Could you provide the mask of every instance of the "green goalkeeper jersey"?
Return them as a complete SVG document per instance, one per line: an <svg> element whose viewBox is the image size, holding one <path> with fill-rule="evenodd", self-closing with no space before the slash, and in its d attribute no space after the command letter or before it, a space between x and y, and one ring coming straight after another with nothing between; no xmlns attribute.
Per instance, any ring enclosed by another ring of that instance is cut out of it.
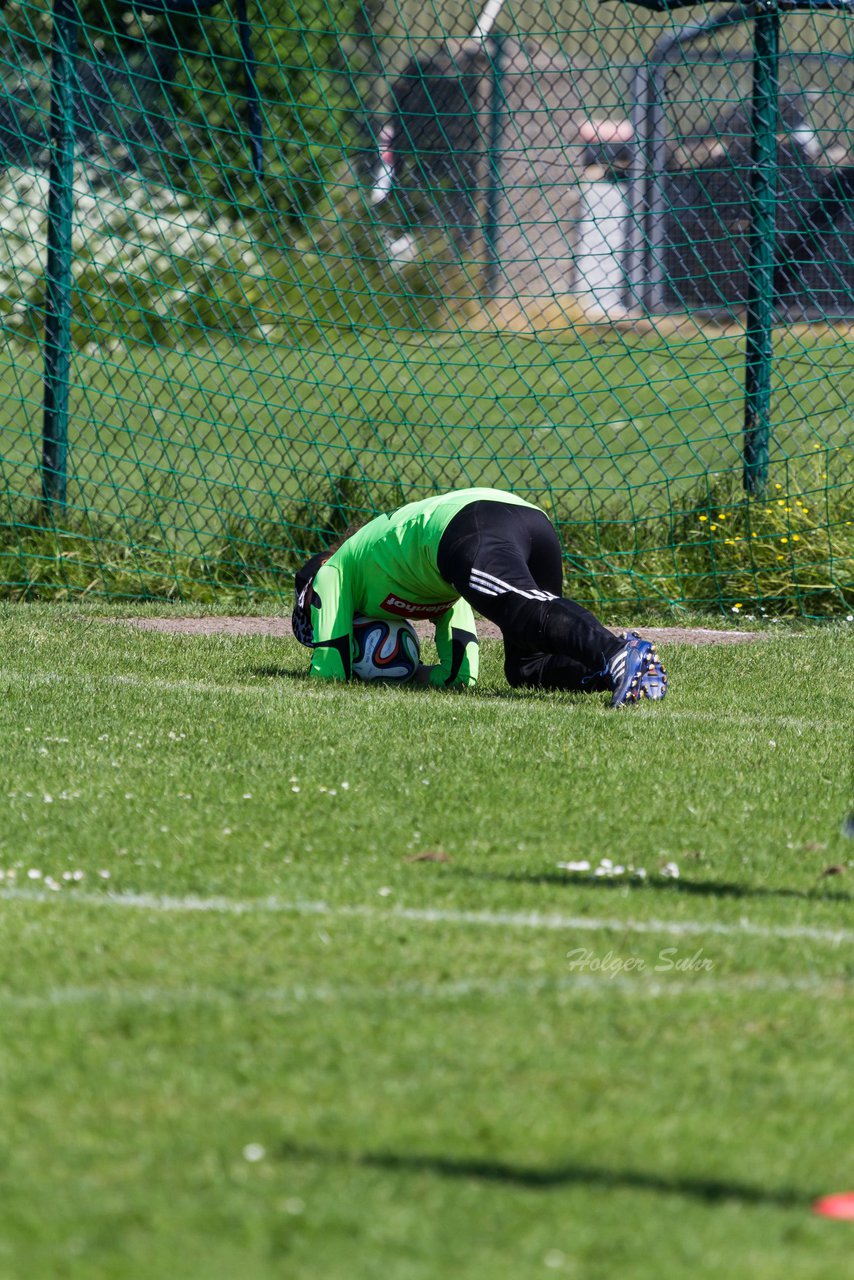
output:
<svg viewBox="0 0 854 1280"><path fill-rule="evenodd" d="M478 500L533 506L505 491L471 487L412 503L370 521L342 544L314 577L311 612L314 644L310 675L326 679L341 680L349 678L353 615L387 618L428 619L434 623L439 663L430 673L430 684L438 686L467 686L476 683L478 671L478 644L472 608L440 574L437 565L439 543L452 518L467 505Z"/></svg>

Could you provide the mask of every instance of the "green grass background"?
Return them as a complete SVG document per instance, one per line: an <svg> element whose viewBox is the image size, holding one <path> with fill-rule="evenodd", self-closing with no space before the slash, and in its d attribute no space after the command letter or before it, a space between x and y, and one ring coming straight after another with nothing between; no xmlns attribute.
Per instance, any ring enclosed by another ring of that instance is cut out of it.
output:
<svg viewBox="0 0 854 1280"><path fill-rule="evenodd" d="M599 697L512 693L501 679L499 646L487 645L484 683L469 695L310 685L298 645L267 638L165 636L136 632L83 607L4 606L0 615L2 823L0 842L2 1081L0 1275L81 1280L228 1277L502 1278L821 1277L846 1273L852 1228L811 1215L813 1196L854 1186L847 1093L851 1041L852 903L847 867L853 849L839 831L851 799L850 691L854 660L851 627L772 629L753 646L663 648L673 684L666 704L613 714ZM552 914L598 921L601 927L552 929L407 918L400 908ZM109 904L110 892L257 904L255 910L160 911ZM556 862L607 857L648 869L646 885L571 876ZM646 964L615 979L572 970L566 953L576 947ZM657 972L663 947L710 960L711 971ZM698 924L700 934L661 934L654 922ZM442 849L450 862L406 862L413 853ZM325 902L325 914L275 905ZM678 882L662 877L666 861L680 866ZM835 942L808 929L849 930ZM737 932L742 921L770 936Z"/></svg>
<svg viewBox="0 0 854 1280"><path fill-rule="evenodd" d="M365 331L328 338L318 331L313 345L294 339L169 350L137 346L75 353L69 456L69 505L46 516L35 500L40 491L40 367L34 349L21 345L0 372L6 418L0 472L0 595L13 599L89 596L216 600L288 594L294 566L353 521L419 496L470 483L512 489L542 504L559 528L565 548L568 591L591 608L728 610L734 605L768 613L846 616L854 599L854 506L849 405L854 397L851 362L838 334L780 332L776 346L773 441L768 491L746 501L742 473L742 351L733 337L674 339L609 332L529 337L465 332L413 336L397 331L394 345Z"/></svg>
<svg viewBox="0 0 854 1280"><path fill-rule="evenodd" d="M301 503L326 504L343 478L357 486L363 501L387 508L408 497L469 484L507 486L544 501L553 514L591 519L611 500L634 516L665 513L709 472L740 472L743 417L743 351L737 338L670 339L613 333L527 337L466 332L411 335L399 330L393 339L364 333L318 337L311 345L280 338L269 344L208 342L203 347L173 350L140 346L74 355L69 446L69 502L93 515L131 521L154 542L192 553L220 536L231 519L291 519ZM846 344L834 336L780 334L775 377L775 480L783 458L850 444L850 404L854 396L854 375ZM39 494L41 366L37 348L22 344L0 368L4 409L3 484L12 506Z"/></svg>

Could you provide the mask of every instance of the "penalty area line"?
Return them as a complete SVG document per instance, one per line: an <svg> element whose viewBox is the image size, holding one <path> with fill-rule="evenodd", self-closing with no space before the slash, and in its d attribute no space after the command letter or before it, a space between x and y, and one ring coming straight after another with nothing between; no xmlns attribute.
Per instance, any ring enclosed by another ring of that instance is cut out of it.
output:
<svg viewBox="0 0 854 1280"><path fill-rule="evenodd" d="M596 997L615 991L636 998L683 997L688 994L773 992L816 993L825 997L850 996L851 984L843 980L758 975L752 974L715 978L630 977L607 973L599 975L571 974L553 977L481 979L467 978L436 983L412 982L360 986L327 984L264 988L219 988L214 986L54 987L38 992L17 992L0 990L0 1008L27 1011L92 1004L101 1008L134 1006L169 1007L200 1005L258 1005L270 1008L292 1009L307 1006L345 1004L353 1005L416 1000L427 1002L453 1002L475 997L499 999L570 994Z"/></svg>
<svg viewBox="0 0 854 1280"><path fill-rule="evenodd" d="M96 893L68 890L61 892L9 887L0 890L0 901L14 901L134 909L156 913L282 914L361 919L394 924L402 922L545 931L626 933L679 937L748 937L783 940L804 940L838 945L854 943L854 930L804 925L763 925L744 919L734 922L647 919L574 916L552 913L404 907L377 908L368 904L338 905L320 901L289 900L271 897L244 900L190 895L185 897L144 893Z"/></svg>
<svg viewBox="0 0 854 1280"><path fill-rule="evenodd" d="M280 680L254 684L225 684L193 679L177 679L131 674L105 674L6 670L0 670L0 685L57 686L67 684L78 684L95 689L105 686L207 696L261 697L271 707L282 701L288 687ZM657 721L663 724L681 720L741 726L777 725L797 729L831 730L849 727L846 721L831 719L822 719L770 713L710 711L666 705L655 709ZM545 704L539 699L483 697L473 690L466 698L466 709L473 714L485 712L516 717L541 711ZM339 701L346 688L339 685L323 686L314 681L309 688L302 682L298 691L299 700ZM406 690L383 689L382 697L397 697ZM558 704L562 714L580 704ZM603 714L612 719L612 711L603 705L599 708ZM374 692L364 689L365 696L372 697ZM460 704L453 700L454 711L458 710ZM628 714L624 708L617 715Z"/></svg>

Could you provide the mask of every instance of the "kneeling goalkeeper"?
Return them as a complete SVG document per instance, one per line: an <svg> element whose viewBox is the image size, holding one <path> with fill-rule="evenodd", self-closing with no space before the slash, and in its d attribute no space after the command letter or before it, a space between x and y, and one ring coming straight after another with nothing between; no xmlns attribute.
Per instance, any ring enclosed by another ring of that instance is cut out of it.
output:
<svg viewBox="0 0 854 1280"><path fill-rule="evenodd" d="M618 639L582 606L562 596L562 554L557 533L544 511L512 494L493 489L473 488L454 491L409 504L362 525L333 551L316 554L296 574L296 602L292 620L295 638L312 649L311 676L335 680L350 679L353 615L433 621L439 664L420 668L416 680L435 687L474 686L478 672L478 645L473 608L499 627L504 640L506 678L512 687L612 692L612 707L666 696L668 678L652 644L633 633Z"/></svg>

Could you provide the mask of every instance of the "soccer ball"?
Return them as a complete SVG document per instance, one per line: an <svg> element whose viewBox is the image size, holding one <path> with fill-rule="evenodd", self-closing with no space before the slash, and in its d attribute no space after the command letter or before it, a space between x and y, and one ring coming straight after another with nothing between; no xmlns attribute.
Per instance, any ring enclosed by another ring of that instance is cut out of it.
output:
<svg viewBox="0 0 854 1280"><path fill-rule="evenodd" d="M353 649L352 668L353 674L363 681L383 680L404 682L412 678L420 662L420 647L417 635L411 624L405 620L374 619L357 616L353 624Z"/></svg>

